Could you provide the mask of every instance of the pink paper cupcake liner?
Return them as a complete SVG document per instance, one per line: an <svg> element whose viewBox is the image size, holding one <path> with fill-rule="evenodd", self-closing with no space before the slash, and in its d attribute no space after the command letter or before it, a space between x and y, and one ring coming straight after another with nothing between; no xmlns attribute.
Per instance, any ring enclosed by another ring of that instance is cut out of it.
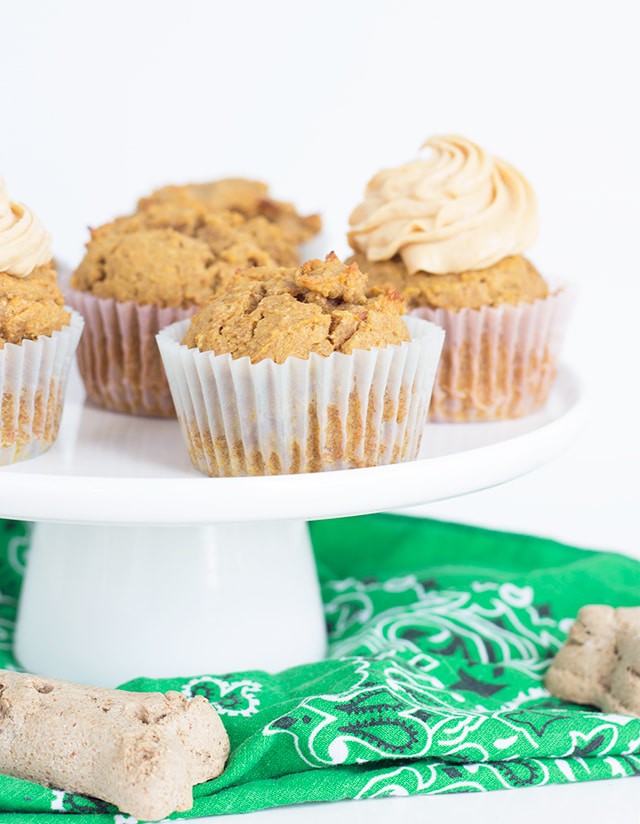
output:
<svg viewBox="0 0 640 824"><path fill-rule="evenodd" d="M574 298L572 290L561 288L547 298L528 303L456 311L423 307L413 310L411 314L430 321L442 327L446 333L442 356L433 391L429 420L438 422L487 421L522 417L535 412L546 403L557 372L558 360Z"/></svg>
<svg viewBox="0 0 640 824"><path fill-rule="evenodd" d="M122 302L67 288L65 292L69 303L84 316L86 323L85 333L78 349L78 364L88 397L95 404L110 410L133 414L166 417L175 417L175 411L155 337L160 330L173 323L191 316L197 311L197 307L187 309Z"/></svg>

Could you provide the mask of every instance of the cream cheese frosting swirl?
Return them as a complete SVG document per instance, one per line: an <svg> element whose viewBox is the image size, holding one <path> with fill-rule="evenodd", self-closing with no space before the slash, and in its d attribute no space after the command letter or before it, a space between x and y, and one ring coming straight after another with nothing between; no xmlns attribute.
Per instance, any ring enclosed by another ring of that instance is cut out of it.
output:
<svg viewBox="0 0 640 824"><path fill-rule="evenodd" d="M27 277L37 268L48 263L52 258L51 238L39 220L30 209L23 204L15 203L9 200L4 181L0 174L0 273L6 273L18 277Z"/></svg>
<svg viewBox="0 0 640 824"><path fill-rule="evenodd" d="M428 156L396 168L384 170L374 176L367 185L364 201L351 214L349 240L354 249L364 253L370 261L388 260L399 254L410 273L421 271L436 274L446 274L486 268L511 255L521 254L531 245L537 234L537 208L535 194L526 179L511 165L491 155L467 139L454 135L430 137L422 146L431 150Z"/></svg>

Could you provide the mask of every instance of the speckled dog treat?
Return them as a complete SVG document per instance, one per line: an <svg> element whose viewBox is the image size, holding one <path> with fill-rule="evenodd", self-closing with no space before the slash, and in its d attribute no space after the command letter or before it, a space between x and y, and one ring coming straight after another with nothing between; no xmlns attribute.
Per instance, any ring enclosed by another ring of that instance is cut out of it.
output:
<svg viewBox="0 0 640 824"><path fill-rule="evenodd" d="M615 609L605 605L590 605L582 608L570 631L567 641L555 657L545 677L545 685L550 692L561 699L581 704L597 706L603 711L640 717L640 607Z"/></svg>
<svg viewBox="0 0 640 824"><path fill-rule="evenodd" d="M135 693L89 687L41 677L0 670L0 773L100 799L114 804L124 812L144 820L158 820L178 811L187 811L193 806L192 786L217 777L223 771L229 751L228 736L216 712L204 698L197 697L190 701L177 692L159 693Z"/></svg>

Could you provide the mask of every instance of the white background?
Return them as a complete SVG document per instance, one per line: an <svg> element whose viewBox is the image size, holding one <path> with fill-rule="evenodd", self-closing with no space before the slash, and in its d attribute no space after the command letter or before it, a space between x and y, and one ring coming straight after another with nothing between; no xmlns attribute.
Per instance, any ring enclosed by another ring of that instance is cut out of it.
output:
<svg viewBox="0 0 640 824"><path fill-rule="evenodd" d="M582 373L589 395L588 423L578 445L552 465L508 486L428 508L431 515L554 536L582 545L623 550L640 556L639 407L640 212L638 6L633 2L442 2L255 1L247 2L80 0L0 0L0 166L13 197L31 204L54 235L56 252L73 264L80 258L87 228L133 207L136 197L161 183L209 179L233 174L266 178L277 196L324 214L328 246L344 253L347 218L369 176L381 167L410 159L428 134L458 130L525 171L539 196L541 234L530 256L543 272L575 280L582 292L567 345L566 360ZM624 807L638 781L621 791L591 789L573 793L571 805L584 819ZM441 799L439 814L464 817L467 802ZM511 815L543 815L526 793L515 793L523 802ZM430 808L422 799L405 807L401 815L423 817ZM498 796L473 809L499 817ZM330 817L354 816L353 807L335 808ZM539 791L552 811L557 796ZM366 805L370 815L387 805Z"/></svg>

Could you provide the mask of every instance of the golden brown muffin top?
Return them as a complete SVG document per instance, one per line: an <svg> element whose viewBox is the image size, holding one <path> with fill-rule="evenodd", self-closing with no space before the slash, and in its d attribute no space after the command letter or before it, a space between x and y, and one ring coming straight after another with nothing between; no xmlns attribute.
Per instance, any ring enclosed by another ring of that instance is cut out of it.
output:
<svg viewBox="0 0 640 824"><path fill-rule="evenodd" d="M0 350L7 343L19 344L25 339L35 340L41 335L49 335L69 324L71 315L64 308L64 299L58 283L55 266L51 263L38 267L27 277L17 277L4 272L0 274Z"/></svg>
<svg viewBox="0 0 640 824"><path fill-rule="evenodd" d="M201 204L184 207L171 203L162 203L150 207L143 212L119 218L92 231L85 256L72 278L72 287L100 297L168 307L202 305L218 290L226 289L238 270L253 266L294 265L298 260L296 248L286 240L278 227L261 218L246 219L239 214L228 212L213 213Z"/></svg>
<svg viewBox="0 0 640 824"><path fill-rule="evenodd" d="M213 211L233 211L249 218L261 216L281 229L291 243L298 245L305 242L318 233L321 227L320 215L301 216L291 203L274 200L269 195L268 185L262 182L238 178L229 178L207 183L180 185L169 185L156 190L149 196L140 200L137 207L141 212L153 205L170 202L184 207L199 202Z"/></svg>
<svg viewBox="0 0 640 824"><path fill-rule="evenodd" d="M246 218L238 212L224 211L212 211L203 203L191 201L187 202L166 201L150 205L142 211L127 216L119 217L92 232L92 238L107 232L135 232L147 229L169 228L193 238L206 242L216 257L225 253L232 247L238 250L236 254L239 259L249 261L261 252L266 252L269 256L264 265L271 261L284 266L298 266L299 260L297 247L289 240L278 226L261 217Z"/></svg>
<svg viewBox="0 0 640 824"><path fill-rule="evenodd" d="M356 262L368 273L370 285L391 288L399 292L406 300L409 308L423 307L443 308L455 311L464 308L478 309L487 306L513 305L523 302L530 303L549 295L548 285L533 265L525 258L518 255L505 258L494 265L485 269L445 275L437 275L420 272L410 274L398 256L388 261L370 262L360 253L356 253L346 262Z"/></svg>
<svg viewBox="0 0 640 824"><path fill-rule="evenodd" d="M233 358L249 357L253 364L268 358L282 364L288 357L308 358L312 351L324 357L336 352L349 354L358 349L379 348L408 341L411 337L401 316L405 310L404 300L394 291L375 290L367 297L367 278L356 264L345 266L333 252L324 260L312 260L297 268L258 268L243 272L244 280L232 289L209 302L193 319L183 341L189 347L221 354L231 354Z"/></svg>

